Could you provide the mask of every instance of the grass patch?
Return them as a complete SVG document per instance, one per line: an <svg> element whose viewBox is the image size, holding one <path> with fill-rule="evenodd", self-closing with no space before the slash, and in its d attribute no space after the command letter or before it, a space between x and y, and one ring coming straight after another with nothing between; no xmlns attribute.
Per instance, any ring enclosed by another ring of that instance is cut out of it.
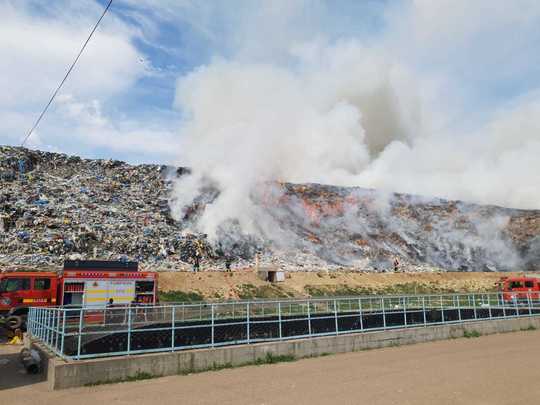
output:
<svg viewBox="0 0 540 405"><path fill-rule="evenodd" d="M463 336L466 338L477 338L481 336L481 334L476 330L469 331L465 330Z"/></svg>
<svg viewBox="0 0 540 405"><path fill-rule="evenodd" d="M254 364L257 365L270 364L274 364L284 362L291 362L296 360L296 358L292 355L275 355L269 352L267 352L265 357L257 359Z"/></svg>
<svg viewBox="0 0 540 405"><path fill-rule="evenodd" d="M329 297L350 296L373 295L413 295L436 294L458 293L463 292L452 288L448 288L442 287L436 283L432 282L426 283L422 283L415 281L398 283L392 285L376 287L354 286L350 286L345 284L335 285L331 284L323 285L306 285L304 288L305 293L312 297Z"/></svg>
<svg viewBox="0 0 540 405"><path fill-rule="evenodd" d="M352 287L345 285L305 285L304 290L309 296L314 297L327 297L350 296L369 295L375 292L371 289L363 287Z"/></svg>
<svg viewBox="0 0 540 405"><path fill-rule="evenodd" d="M522 328L519 330L524 331L533 331L538 329L533 325L530 325L526 328Z"/></svg>
<svg viewBox="0 0 540 405"><path fill-rule="evenodd" d="M242 363L238 365L234 365L230 362L222 364L217 364L215 363L210 367L204 369L192 371L193 370L178 371L177 375L184 375L195 374L212 371L217 371L255 365L277 364L277 363L297 361L296 357L292 355L278 355L268 352L264 357L258 358L253 362ZM139 381L149 379L162 377L162 375L154 375L144 372L138 372L133 376L129 376L125 378L94 382L83 385L86 387L96 386L100 385Z"/></svg>
<svg viewBox="0 0 540 405"><path fill-rule="evenodd" d="M276 285L270 284L271 285L256 286L252 284L243 284L238 287L238 295L240 299L248 299L265 298L269 299L276 298L290 298L292 295L288 293L280 287Z"/></svg>
<svg viewBox="0 0 540 405"><path fill-rule="evenodd" d="M200 294L195 292L186 292L177 290L175 291L159 291L159 298L160 302L196 302L203 301L204 297Z"/></svg>
<svg viewBox="0 0 540 405"><path fill-rule="evenodd" d="M112 384L124 382L132 382L150 379L160 377L160 376L149 374L151 373L142 372L138 372L133 376L129 376L125 378L111 380L103 381L99 381L92 383L85 384L84 386L87 387L102 385L107 384Z"/></svg>

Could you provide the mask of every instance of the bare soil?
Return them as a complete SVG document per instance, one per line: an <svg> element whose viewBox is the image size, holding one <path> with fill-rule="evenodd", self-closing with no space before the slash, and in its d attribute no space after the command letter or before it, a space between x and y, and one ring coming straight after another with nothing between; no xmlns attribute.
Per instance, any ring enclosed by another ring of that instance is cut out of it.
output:
<svg viewBox="0 0 540 405"><path fill-rule="evenodd" d="M452 292L478 292L495 291L500 277L521 274L523 273L481 273L437 272L407 273L372 273L350 272L290 272L283 283L270 283L261 279L252 268L230 272L206 271L196 273L190 272L162 272L159 276L160 290L165 291L179 291L187 293L195 293L206 299L270 298L281 297L301 297L325 295L402 294Z"/></svg>
<svg viewBox="0 0 540 405"><path fill-rule="evenodd" d="M6 369L0 366L0 382L8 378L16 388L4 388L0 395L10 404L94 405L98 403L115 404L154 404L158 401L163 404L219 404L223 405L284 404L298 405L337 404L405 405L486 404L492 405L521 404L536 404L540 395L538 359L540 355L540 331L527 331L474 338L443 341L330 356L271 365L245 367L183 376L174 376L128 383L105 385L52 392L47 392L45 384L32 381L23 386L6 376ZM4 356L0 346L0 359Z"/></svg>

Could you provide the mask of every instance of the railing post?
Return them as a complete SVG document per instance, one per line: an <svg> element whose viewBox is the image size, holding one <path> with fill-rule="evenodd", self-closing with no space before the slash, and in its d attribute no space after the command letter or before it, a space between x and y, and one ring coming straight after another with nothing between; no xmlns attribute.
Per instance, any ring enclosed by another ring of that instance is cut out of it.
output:
<svg viewBox="0 0 540 405"><path fill-rule="evenodd" d="M48 345L49 329L49 324L50 310L47 310L44 324L45 326L45 334L44 341L46 345Z"/></svg>
<svg viewBox="0 0 540 405"><path fill-rule="evenodd" d="M473 303L473 308L474 314L474 318L477 319L477 315L476 302L476 298L475 294L472 295Z"/></svg>
<svg viewBox="0 0 540 405"><path fill-rule="evenodd" d="M335 332L337 336L339 333L339 329L337 313L337 301L338 300L334 299L334 308L335 326Z"/></svg>
<svg viewBox="0 0 540 405"><path fill-rule="evenodd" d="M426 314L425 297L426 296L422 296L422 308L423 318L424 326L427 326Z"/></svg>
<svg viewBox="0 0 540 405"><path fill-rule="evenodd" d="M47 313L46 308L43 308L42 310L41 329L41 339L44 343L46 340L46 330L47 332L46 325L46 317Z"/></svg>
<svg viewBox="0 0 540 405"><path fill-rule="evenodd" d="M55 332L55 339L54 344L55 352L57 353L59 348L58 345L59 345L60 333L60 311L58 308L54 308L54 311L56 315Z"/></svg>
<svg viewBox="0 0 540 405"><path fill-rule="evenodd" d="M127 353L129 356L129 354L131 350L131 339L132 319L132 313L131 306L129 306L127 307L128 313L128 328L127 347Z"/></svg>
<svg viewBox="0 0 540 405"><path fill-rule="evenodd" d="M440 300L441 316L441 320L443 324L445 321L444 312L443 297L444 296L440 295Z"/></svg>
<svg viewBox="0 0 540 405"><path fill-rule="evenodd" d="M246 305L247 311L247 343L250 343L250 305L249 301Z"/></svg>
<svg viewBox="0 0 540 405"><path fill-rule="evenodd" d="M404 321L404 325L407 326L407 319L406 302L406 297L404 297L402 298L403 302L403 307Z"/></svg>
<svg viewBox="0 0 540 405"><path fill-rule="evenodd" d="M281 306L281 302L278 302L278 315L279 333L279 338L281 341L282 337L282 321Z"/></svg>
<svg viewBox="0 0 540 405"><path fill-rule="evenodd" d="M457 297L457 301L458 303L457 307L458 311L458 320L460 321L462 320L461 311L461 296L459 294L455 297Z"/></svg>
<svg viewBox="0 0 540 405"><path fill-rule="evenodd" d="M40 311L40 322L39 320L40 326L40 340L43 341L44 341L45 335L45 314L46 312L44 308L41 308Z"/></svg>
<svg viewBox="0 0 540 405"><path fill-rule="evenodd" d="M517 295L514 300L515 315L516 317L519 316L518 300Z"/></svg>
<svg viewBox="0 0 540 405"><path fill-rule="evenodd" d="M37 325L36 326L36 336L41 340L42 340L41 331L41 320L42 312L41 308L37 308L36 311L37 311L36 318Z"/></svg>
<svg viewBox="0 0 540 405"><path fill-rule="evenodd" d="M30 308L29 314L28 325L29 332L30 336L35 337L35 325L34 327L35 321L35 312L36 314L35 308Z"/></svg>
<svg viewBox="0 0 540 405"><path fill-rule="evenodd" d="M487 303L488 301L488 311L489 317L491 320L492 316L491 300L491 296L488 292L487 297L488 295Z"/></svg>
<svg viewBox="0 0 540 405"><path fill-rule="evenodd" d="M171 309L171 351L174 351L175 347L175 325L176 327L175 320L175 312L176 308L175 304L172 304Z"/></svg>
<svg viewBox="0 0 540 405"><path fill-rule="evenodd" d="M47 336L47 342L50 348L54 347L53 346L53 338L54 330L53 326L54 322L54 310L50 307L48 311L49 314L47 324L48 331Z"/></svg>
<svg viewBox="0 0 540 405"><path fill-rule="evenodd" d="M33 333L34 337L40 338L39 337L39 320L40 312L39 308L35 308L34 310Z"/></svg>
<svg viewBox="0 0 540 405"><path fill-rule="evenodd" d="M65 334L66 316L66 310L64 309L62 309L62 332L61 341L60 352L63 356L64 352L64 346Z"/></svg>
<svg viewBox="0 0 540 405"><path fill-rule="evenodd" d="M29 311L27 317L27 333L30 338L32 335L32 312L33 308L29 308Z"/></svg>
<svg viewBox="0 0 540 405"><path fill-rule="evenodd" d="M502 304L503 312L503 318L506 318L506 311L504 297L503 293L499 292L498 295L498 299L501 304Z"/></svg>
<svg viewBox="0 0 540 405"><path fill-rule="evenodd" d="M529 315L530 317L532 314L531 297L531 292L530 290L527 294L528 303Z"/></svg>
<svg viewBox="0 0 540 405"><path fill-rule="evenodd" d="M43 310L43 314L41 317L41 340L43 343L47 343L47 312L45 307Z"/></svg>
<svg viewBox="0 0 540 405"><path fill-rule="evenodd" d="M310 335L312 334L311 327L311 313L310 306L310 302L308 299L307 303L307 307L308 325L308 335L312 336Z"/></svg>
<svg viewBox="0 0 540 405"><path fill-rule="evenodd" d="M386 319L385 308L384 297L382 297L381 300L382 313L383 319L383 328L386 329Z"/></svg>
<svg viewBox="0 0 540 405"><path fill-rule="evenodd" d="M79 322L78 333L78 340L77 355L77 359L80 359L81 349L82 332L83 314L84 309L82 307L80 310Z"/></svg>
<svg viewBox="0 0 540 405"><path fill-rule="evenodd" d="M211 346L214 347L214 335L215 337L214 330L214 315L215 317L214 308L214 304L211 304Z"/></svg>
<svg viewBox="0 0 540 405"><path fill-rule="evenodd" d="M360 325L360 329L363 330L363 322L362 305L362 299L360 298L358 299L359 303L359 311Z"/></svg>

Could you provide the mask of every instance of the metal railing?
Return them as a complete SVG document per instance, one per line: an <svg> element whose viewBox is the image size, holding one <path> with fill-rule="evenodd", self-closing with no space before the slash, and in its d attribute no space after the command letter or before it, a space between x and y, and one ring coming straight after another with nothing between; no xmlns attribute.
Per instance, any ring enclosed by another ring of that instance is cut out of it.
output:
<svg viewBox="0 0 540 405"><path fill-rule="evenodd" d="M40 341L58 356L70 359L76 359L166 351L291 339L389 329L419 327L431 325L540 315L540 293L530 292L512 297L498 293L347 297L341 298L321 298L301 300L226 302L216 303L177 304L153 306L132 306L101 308L30 308L27 325L30 337Z"/></svg>

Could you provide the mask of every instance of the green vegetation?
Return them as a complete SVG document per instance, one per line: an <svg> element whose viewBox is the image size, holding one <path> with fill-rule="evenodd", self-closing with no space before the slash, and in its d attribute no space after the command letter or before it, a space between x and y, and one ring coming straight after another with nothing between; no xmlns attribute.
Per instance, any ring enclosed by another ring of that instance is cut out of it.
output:
<svg viewBox="0 0 540 405"><path fill-rule="evenodd" d="M329 297L352 296L375 295L373 294L384 295L413 294L438 293L442 291L435 286L431 286L413 282L409 283L398 284L380 289L375 289L368 287L359 286L355 287L346 285L317 285L319 286L307 285L304 287L304 291L311 297Z"/></svg>
<svg viewBox="0 0 540 405"><path fill-rule="evenodd" d="M247 299L264 298L268 299L277 298L289 298L294 296L278 286L273 284L260 286L258 287L251 284L243 284L238 287L238 295L240 299Z"/></svg>
<svg viewBox="0 0 540 405"><path fill-rule="evenodd" d="M306 294L312 297L331 297L348 296L371 295L412 295L435 294L442 294L463 292L450 287L443 287L434 282L426 283L413 282L399 283L378 288L361 286L335 285L330 284L326 285L307 285L303 288Z"/></svg>
<svg viewBox="0 0 540 405"><path fill-rule="evenodd" d="M321 286L305 285L304 290L309 296L314 297L330 297L347 296L351 296L368 295L373 294L373 290L363 287L352 287L345 285L325 285Z"/></svg>
<svg viewBox="0 0 540 405"><path fill-rule="evenodd" d="M532 324L530 325L526 328L522 328L519 330L524 331L533 331L538 329L533 325Z"/></svg>
<svg viewBox="0 0 540 405"><path fill-rule="evenodd" d="M466 338L477 338L481 336L480 332L479 332L476 330L469 331L465 330L463 336Z"/></svg>
<svg viewBox="0 0 540 405"><path fill-rule="evenodd" d="M268 352L264 357L258 358L253 362L248 362L234 366L231 362L219 365L214 362L212 366L205 369L193 371L178 371L179 376L212 371L217 371L247 366L258 365L275 364L283 362L290 362L298 360L292 355L278 355ZM162 377L161 375L153 375L149 373L139 371L133 376L129 376L125 378L105 381L100 381L84 385L88 387L107 384L113 384L125 382L131 382Z"/></svg>
<svg viewBox="0 0 540 405"><path fill-rule="evenodd" d="M92 383L85 384L84 386L87 387L108 384L112 384L124 382L131 382L143 380L160 377L160 376L149 374L151 373L142 372L138 371L134 376L129 376L125 378L121 379L117 379L104 381L100 381Z"/></svg>
<svg viewBox="0 0 540 405"><path fill-rule="evenodd" d="M257 359L254 364L257 365L270 364L274 364L282 362L291 362L296 360L296 358L292 355L277 355L277 356L269 352L267 352L265 357Z"/></svg>
<svg viewBox="0 0 540 405"><path fill-rule="evenodd" d="M159 291L159 298L160 302L194 302L203 301L204 297L200 294L196 292L186 292L176 290L178 291Z"/></svg>

